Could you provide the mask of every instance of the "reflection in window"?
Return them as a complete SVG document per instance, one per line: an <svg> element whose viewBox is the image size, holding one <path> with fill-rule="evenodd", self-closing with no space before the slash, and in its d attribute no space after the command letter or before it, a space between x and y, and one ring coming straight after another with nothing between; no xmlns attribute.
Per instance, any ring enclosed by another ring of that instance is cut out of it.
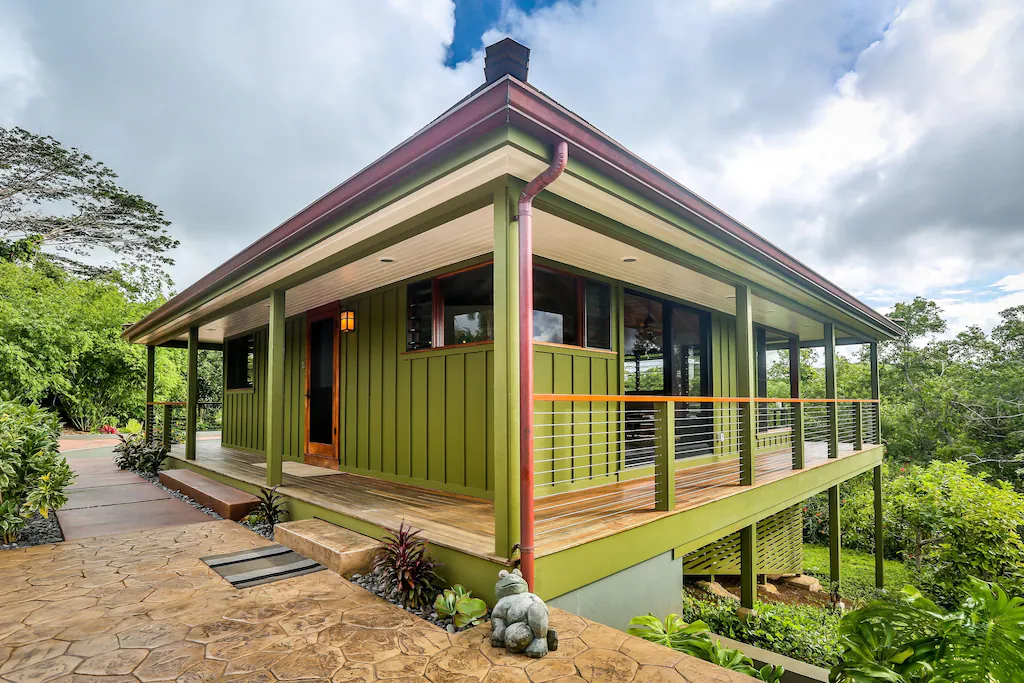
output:
<svg viewBox="0 0 1024 683"><path fill-rule="evenodd" d="M608 284L591 280L586 280L585 285L586 346L590 348L611 349L611 290Z"/></svg>
<svg viewBox="0 0 1024 683"><path fill-rule="evenodd" d="M449 345L479 342L493 339L494 324L493 307L493 267L489 265L438 279L444 314L444 344Z"/></svg>
<svg viewBox="0 0 1024 683"><path fill-rule="evenodd" d="M533 340L537 341L573 345L579 345L578 324L578 278L544 269L534 268Z"/></svg>
<svg viewBox="0 0 1024 683"><path fill-rule="evenodd" d="M247 389L253 387L254 356L255 344L254 334L229 340L226 345L227 366L225 374L226 388L230 390L235 389Z"/></svg>
<svg viewBox="0 0 1024 683"><path fill-rule="evenodd" d="M624 372L626 393L664 393L665 385L665 368L663 307L661 302L628 293L624 296Z"/></svg>

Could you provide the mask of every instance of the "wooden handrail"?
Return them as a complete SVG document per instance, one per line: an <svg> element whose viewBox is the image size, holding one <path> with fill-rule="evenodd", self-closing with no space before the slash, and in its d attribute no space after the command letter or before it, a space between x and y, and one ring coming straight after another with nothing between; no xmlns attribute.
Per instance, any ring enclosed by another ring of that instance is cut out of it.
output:
<svg viewBox="0 0 1024 683"><path fill-rule="evenodd" d="M578 394L534 394L534 401L600 402L662 403L666 402L681 403L733 403L744 402L767 403L879 403L878 399L862 399L790 398L756 398L734 397L697 397L653 395L600 395Z"/></svg>

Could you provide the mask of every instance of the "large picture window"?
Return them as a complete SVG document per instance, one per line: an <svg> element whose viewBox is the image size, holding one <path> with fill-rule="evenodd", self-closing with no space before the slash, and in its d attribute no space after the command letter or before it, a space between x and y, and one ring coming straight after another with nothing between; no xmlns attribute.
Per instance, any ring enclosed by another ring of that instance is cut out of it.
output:
<svg viewBox="0 0 1024 683"><path fill-rule="evenodd" d="M227 390L248 389L253 388L255 337L251 334L229 340L226 344L226 363L225 376Z"/></svg>
<svg viewBox="0 0 1024 683"><path fill-rule="evenodd" d="M407 335L407 350L412 351L493 340L494 333L493 264L488 264L410 284L407 289L408 318ZM534 272L534 341L602 349L611 349L611 290L609 285L545 267L535 267Z"/></svg>

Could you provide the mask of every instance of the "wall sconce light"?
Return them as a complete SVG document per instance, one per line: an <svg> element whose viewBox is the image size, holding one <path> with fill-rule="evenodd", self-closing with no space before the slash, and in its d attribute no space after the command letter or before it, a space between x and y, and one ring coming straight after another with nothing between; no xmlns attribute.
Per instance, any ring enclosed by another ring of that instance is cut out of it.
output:
<svg viewBox="0 0 1024 683"><path fill-rule="evenodd" d="M340 328L340 332L350 332L355 330L355 319L353 311L342 311L339 318Z"/></svg>

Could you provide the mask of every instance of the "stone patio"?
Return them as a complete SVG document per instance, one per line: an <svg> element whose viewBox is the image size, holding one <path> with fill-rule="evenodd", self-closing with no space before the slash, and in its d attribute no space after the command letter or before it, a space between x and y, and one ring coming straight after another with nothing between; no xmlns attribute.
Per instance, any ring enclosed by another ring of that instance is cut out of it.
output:
<svg viewBox="0 0 1024 683"><path fill-rule="evenodd" d="M236 591L198 559L202 556L261 546L269 542L230 521L213 521L180 527L102 537L0 552L0 680L18 683L37 681L348 681L532 683L555 681L738 683L753 680L564 612L553 610L552 621L561 636L560 649L543 660L533 660L489 647L487 625L453 636L360 589L332 572L327 571Z"/></svg>

